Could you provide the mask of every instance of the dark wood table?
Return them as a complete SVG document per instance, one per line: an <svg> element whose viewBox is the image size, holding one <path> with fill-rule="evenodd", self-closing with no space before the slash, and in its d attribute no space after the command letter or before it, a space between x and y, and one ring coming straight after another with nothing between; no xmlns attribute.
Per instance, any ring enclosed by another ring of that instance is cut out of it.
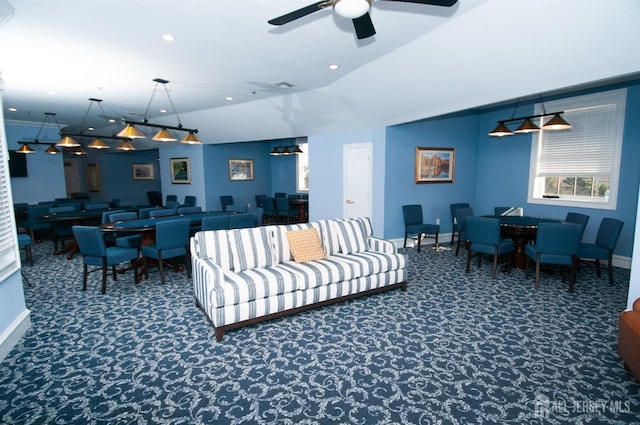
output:
<svg viewBox="0 0 640 425"><path fill-rule="evenodd" d="M289 203L290 207L295 207L299 209L299 222L308 222L308 199L298 198L289 198Z"/></svg>
<svg viewBox="0 0 640 425"><path fill-rule="evenodd" d="M526 244L535 243L537 232L538 224L542 222L563 222L563 220L552 218L525 216L491 216L500 219L501 227L501 237L505 239L509 239L513 240L515 247L512 256L512 266L519 269L526 269L527 265L527 258L525 252Z"/></svg>

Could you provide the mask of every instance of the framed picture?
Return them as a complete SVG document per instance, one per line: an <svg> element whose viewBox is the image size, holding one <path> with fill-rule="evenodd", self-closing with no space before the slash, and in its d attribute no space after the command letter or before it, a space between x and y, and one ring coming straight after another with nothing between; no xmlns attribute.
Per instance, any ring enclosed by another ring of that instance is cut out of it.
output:
<svg viewBox="0 0 640 425"><path fill-rule="evenodd" d="M416 147L415 158L415 183L452 183L454 178L455 154L455 149L451 148L442 148Z"/></svg>
<svg viewBox="0 0 640 425"><path fill-rule="evenodd" d="M170 158L171 180L172 184L191 184L191 178L190 163L189 158Z"/></svg>
<svg viewBox="0 0 640 425"><path fill-rule="evenodd" d="M133 180L154 180L154 169L153 164L149 163L133 163L132 166L132 172Z"/></svg>
<svg viewBox="0 0 640 425"><path fill-rule="evenodd" d="M232 181L237 181L254 180L254 161L249 159L228 159L229 179Z"/></svg>
<svg viewBox="0 0 640 425"><path fill-rule="evenodd" d="M87 164L86 168L87 176L87 186L89 192L100 192L100 185L98 165L94 163L90 164Z"/></svg>

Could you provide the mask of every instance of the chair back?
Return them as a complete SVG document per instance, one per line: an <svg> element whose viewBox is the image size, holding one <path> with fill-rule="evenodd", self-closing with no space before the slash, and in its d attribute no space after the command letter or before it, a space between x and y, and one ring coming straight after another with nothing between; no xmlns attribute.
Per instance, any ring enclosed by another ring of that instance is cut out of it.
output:
<svg viewBox="0 0 640 425"><path fill-rule="evenodd" d="M196 205L196 197L191 195L186 195L185 198L183 205L184 206L188 207L192 207Z"/></svg>
<svg viewBox="0 0 640 425"><path fill-rule="evenodd" d="M256 207L262 207L262 204L264 200L266 197L266 195L262 194L258 194L260 195L255 195Z"/></svg>
<svg viewBox="0 0 640 425"><path fill-rule="evenodd" d="M466 221L467 217L473 216L473 212L472 208L468 207L460 207L455 209L454 214L455 221L454 222L454 229L459 232L463 232L467 230L467 226Z"/></svg>
<svg viewBox="0 0 640 425"><path fill-rule="evenodd" d="M76 208L73 206L59 206L57 207L53 207L49 208L49 213L58 213L65 212L76 211Z"/></svg>
<svg viewBox="0 0 640 425"><path fill-rule="evenodd" d="M275 199L277 212L281 215L286 215L288 214L290 209L289 200L287 197L276 197Z"/></svg>
<svg viewBox="0 0 640 425"><path fill-rule="evenodd" d="M612 251L615 247L623 226L623 222L619 220L612 218L603 218L599 227L598 232L596 238L596 245L607 248Z"/></svg>
<svg viewBox="0 0 640 425"><path fill-rule="evenodd" d="M83 206L85 210L106 209L110 208L110 204L107 202L88 202L83 205Z"/></svg>
<svg viewBox="0 0 640 425"><path fill-rule="evenodd" d="M287 196L288 195L284 192L275 192L274 195L275 198L279 198L281 197L286 198Z"/></svg>
<svg viewBox="0 0 640 425"><path fill-rule="evenodd" d="M163 250L187 246L189 242L190 232L190 219L176 219L172 220L161 221L156 224L156 239L155 244L158 250Z"/></svg>
<svg viewBox="0 0 640 425"><path fill-rule="evenodd" d="M157 191L148 191L147 193L147 197L149 205L152 206L156 207L158 206L162 206L162 196L161 192Z"/></svg>
<svg viewBox="0 0 640 425"><path fill-rule="evenodd" d="M140 218L150 218L150 212L156 210L160 210L164 208L160 207L153 207L151 208L141 208L138 212L139 219Z"/></svg>
<svg viewBox="0 0 640 425"><path fill-rule="evenodd" d="M582 227L581 239L590 217L587 215L579 213L572 212L568 212L566 216L565 221L581 225Z"/></svg>
<svg viewBox="0 0 640 425"><path fill-rule="evenodd" d="M123 211L121 212L114 212L109 215L109 218L110 222L138 219L138 216L136 212L131 212Z"/></svg>
<svg viewBox="0 0 640 425"><path fill-rule="evenodd" d="M422 224L423 222L422 206L418 204L412 204L410 205L403 205L402 210L403 208L403 214L404 222L405 226L409 225L418 224Z"/></svg>
<svg viewBox="0 0 640 425"><path fill-rule="evenodd" d="M269 215L270 216L274 214L275 208L275 198L267 197L263 198L262 206L265 215Z"/></svg>
<svg viewBox="0 0 640 425"><path fill-rule="evenodd" d="M214 216L206 217L202 219L201 226L201 231L212 230L225 230L229 229L229 215L216 215Z"/></svg>
<svg viewBox="0 0 640 425"><path fill-rule="evenodd" d="M183 207L179 207L177 211L179 215L180 214L186 214L201 213L202 211L201 207L199 206L187 206Z"/></svg>
<svg viewBox="0 0 640 425"><path fill-rule="evenodd" d="M255 226L261 226L263 225L264 217L264 209L261 207L257 207L255 213Z"/></svg>
<svg viewBox="0 0 640 425"><path fill-rule="evenodd" d="M467 203L452 203L451 205L450 203L450 208L452 220L455 219L455 211L459 208L469 208L471 204Z"/></svg>
<svg viewBox="0 0 640 425"><path fill-rule="evenodd" d="M577 255L580 242L580 238L582 234L582 226L574 223L539 223L536 238L536 251L546 254L563 255Z"/></svg>
<svg viewBox="0 0 640 425"><path fill-rule="evenodd" d="M226 211L229 212L246 213L247 211L247 207L243 205L238 205L232 204L226 206Z"/></svg>
<svg viewBox="0 0 640 425"><path fill-rule="evenodd" d="M152 218L169 216L176 215L177 211L178 210L172 209L156 209L158 210L153 210L149 212L150 217Z"/></svg>
<svg viewBox="0 0 640 425"><path fill-rule="evenodd" d="M165 208L171 210L176 210L177 212L177 208L179 207L179 205L178 201L167 201L165 204Z"/></svg>
<svg viewBox="0 0 640 425"><path fill-rule="evenodd" d="M467 239L471 241L472 244L477 244L491 246L498 246L500 243L500 220L496 218L471 216L467 216L465 220L466 222Z"/></svg>
<svg viewBox="0 0 640 425"><path fill-rule="evenodd" d="M84 256L91 257L106 257L106 246L104 236L99 227L95 226L87 226L73 225L72 230L75 238L77 242L80 253Z"/></svg>
<svg viewBox="0 0 640 425"><path fill-rule="evenodd" d="M166 202L177 202L177 195L167 195L166 198Z"/></svg>
<svg viewBox="0 0 640 425"><path fill-rule="evenodd" d="M229 217L229 229L250 228L255 227L256 218L255 213L251 212L252 213L246 213L234 214Z"/></svg>
<svg viewBox="0 0 640 425"><path fill-rule="evenodd" d="M232 195L222 195L221 197L220 195L220 200L222 211L227 211L226 208L228 205L232 205L234 204L233 197Z"/></svg>

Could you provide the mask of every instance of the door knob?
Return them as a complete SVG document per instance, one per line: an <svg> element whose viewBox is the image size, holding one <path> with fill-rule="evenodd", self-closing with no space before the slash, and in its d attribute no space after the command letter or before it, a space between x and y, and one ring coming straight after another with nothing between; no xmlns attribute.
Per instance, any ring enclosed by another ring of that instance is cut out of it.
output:
<svg viewBox="0 0 640 425"><path fill-rule="evenodd" d="M346 203L348 204L352 204L355 202L351 200L347 200Z"/></svg>

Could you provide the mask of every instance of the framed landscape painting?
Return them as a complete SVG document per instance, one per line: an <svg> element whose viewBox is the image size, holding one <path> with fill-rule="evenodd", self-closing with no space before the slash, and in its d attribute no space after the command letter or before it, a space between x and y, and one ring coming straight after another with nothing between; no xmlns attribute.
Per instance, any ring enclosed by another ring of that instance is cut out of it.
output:
<svg viewBox="0 0 640 425"><path fill-rule="evenodd" d="M149 163L133 163L132 166L132 172L133 180L154 180L154 171L153 164Z"/></svg>
<svg viewBox="0 0 640 425"><path fill-rule="evenodd" d="M191 184L191 178L190 163L189 158L170 158L171 180L172 184Z"/></svg>
<svg viewBox="0 0 640 425"><path fill-rule="evenodd" d="M253 160L247 159L228 159L229 177L230 181L237 181L254 180L254 164Z"/></svg>
<svg viewBox="0 0 640 425"><path fill-rule="evenodd" d="M415 183L452 183L454 178L455 156L455 149L451 148L441 148L417 147L415 154Z"/></svg>

